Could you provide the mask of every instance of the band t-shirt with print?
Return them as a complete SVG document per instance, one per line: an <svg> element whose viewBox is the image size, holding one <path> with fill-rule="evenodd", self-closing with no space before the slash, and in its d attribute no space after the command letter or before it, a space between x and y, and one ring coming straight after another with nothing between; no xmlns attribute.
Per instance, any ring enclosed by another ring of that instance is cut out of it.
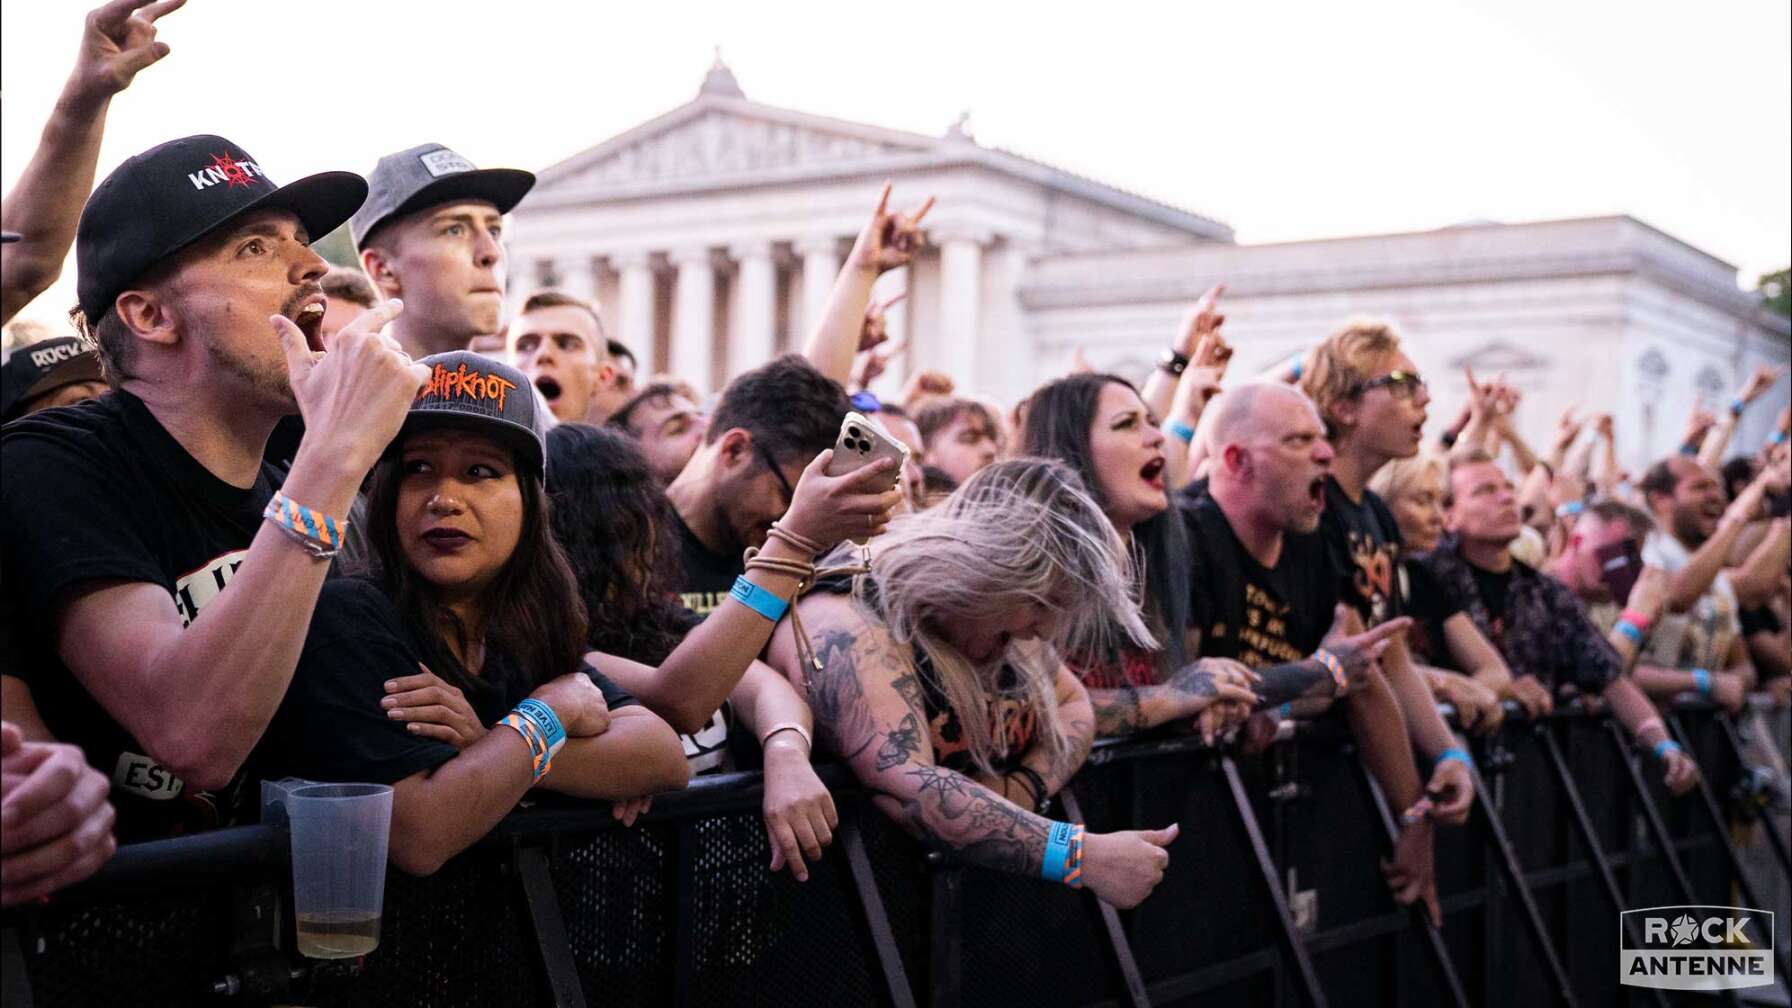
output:
<svg viewBox="0 0 1792 1008"><path fill-rule="evenodd" d="M678 537L681 574L677 587L681 604L699 616L706 616L725 600L736 578L744 573L744 564L739 556L731 557L716 553L704 544L677 513L673 512L672 517Z"/></svg>
<svg viewBox="0 0 1792 1008"><path fill-rule="evenodd" d="M212 474L171 436L137 397L119 390L93 401L34 413L6 427L0 438L0 513L7 578L5 603L20 632L20 663L7 671L26 680L48 728L58 739L80 746L88 762L110 777L118 838L125 841L175 835L232 823L243 773L218 792L197 792L163 767L85 691L56 654L59 608L82 586L103 582L145 582L161 587L185 627L230 583L262 523L261 512L281 480L278 471L264 463L251 488L234 487Z"/></svg>
<svg viewBox="0 0 1792 1008"><path fill-rule="evenodd" d="M1199 657L1230 658L1257 669L1306 659L1318 647L1330 627L1338 597L1339 581L1318 535L1284 534L1283 548L1274 568L1265 568L1243 547L1219 504L1197 486L1178 498L1177 504L1188 530L1191 577L1190 629L1200 631Z"/></svg>
<svg viewBox="0 0 1792 1008"><path fill-rule="evenodd" d="M1360 502L1352 502L1334 477L1328 476L1325 482L1325 501L1318 534L1324 543L1332 565L1340 574L1340 598L1355 607L1368 628L1404 614L1405 610L1396 575L1402 542L1397 522L1383 500L1372 491L1364 489Z"/></svg>
<svg viewBox="0 0 1792 1008"><path fill-rule="evenodd" d="M1732 645L1742 635L1737 598L1726 573L1721 570L1698 600L1685 612L1663 612L1652 629L1638 662L1670 669L1721 669L1728 666ZM1658 567L1670 575L1677 574L1691 562L1692 552L1673 536L1657 529L1644 541L1643 560L1646 565Z"/></svg>

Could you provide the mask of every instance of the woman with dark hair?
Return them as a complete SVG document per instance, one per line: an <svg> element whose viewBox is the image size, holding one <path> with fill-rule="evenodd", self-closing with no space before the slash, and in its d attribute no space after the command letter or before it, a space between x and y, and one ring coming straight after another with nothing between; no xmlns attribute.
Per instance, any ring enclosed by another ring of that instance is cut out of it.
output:
<svg viewBox="0 0 1792 1008"><path fill-rule="evenodd" d="M1242 721L1256 698L1249 688L1258 677L1239 662L1211 657L1188 664L1185 649L1190 592L1185 525L1170 507L1166 486L1165 436L1135 388L1124 379L1110 374L1080 373L1046 384L1029 396L1021 445L1024 454L1061 460L1077 473L1127 546L1141 581L1143 611L1158 647L1123 646L1067 655L1067 661L1089 691L1099 736L1128 735L1172 721L1193 720L1213 708L1202 724L1208 734Z"/></svg>
<svg viewBox="0 0 1792 1008"><path fill-rule="evenodd" d="M671 728L583 662L585 616L569 566L549 527L538 407L525 377L508 366L463 350L426 358L434 373L371 479L368 510L371 574L325 583L291 686L258 752L260 776L386 783L394 788L389 856L404 871L427 875L487 833L532 788L619 801L683 787L689 773ZM290 531L304 538L306 526L298 520Z"/></svg>
<svg viewBox="0 0 1792 1008"><path fill-rule="evenodd" d="M839 820L831 796L810 765L811 712L788 681L757 659L776 626L755 593L769 592L773 609L796 594L798 580L786 571L751 566L726 601L703 620L678 604L675 591L678 558L673 509L637 442L622 432L574 423L557 425L547 436L553 527L571 562L587 620L588 661L681 731L685 755L696 774L729 769L742 732L758 742L764 765L763 817L775 872L787 864L800 882L831 840ZM866 528L866 507L880 507L879 526L899 498L887 463L833 478L823 472L830 455L825 452L801 475L789 508L758 555L806 564L812 560L795 543L832 544Z"/></svg>

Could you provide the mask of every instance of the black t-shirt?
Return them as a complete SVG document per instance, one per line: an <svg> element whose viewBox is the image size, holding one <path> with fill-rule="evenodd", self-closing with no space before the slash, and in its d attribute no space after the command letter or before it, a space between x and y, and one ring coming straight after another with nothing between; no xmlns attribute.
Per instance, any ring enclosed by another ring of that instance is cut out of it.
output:
<svg viewBox="0 0 1792 1008"><path fill-rule="evenodd" d="M730 557L713 552L702 542L677 513L673 512L672 516L678 536L682 576L677 586L680 602L698 616L706 616L726 598L736 578L744 573L744 563L739 556Z"/></svg>
<svg viewBox="0 0 1792 1008"><path fill-rule="evenodd" d="M1467 564L1475 583L1477 592L1490 617L1497 622L1503 620L1507 611L1508 595L1513 575L1511 569L1501 572L1488 571L1471 564Z"/></svg>
<svg viewBox="0 0 1792 1008"><path fill-rule="evenodd" d="M1316 535L1286 535L1276 568L1265 568L1244 548L1217 502L1197 491L1179 496L1176 503L1188 530L1192 593L1188 626L1201 634L1199 657L1231 658L1255 669L1304 659L1319 646L1332 622L1338 595L1338 581L1329 566L1323 544Z"/></svg>
<svg viewBox="0 0 1792 1008"><path fill-rule="evenodd" d="M1463 610L1463 603L1423 564L1409 558L1401 560L1399 568L1400 594L1406 605L1406 614L1414 618L1414 625L1407 635L1408 644L1416 657L1426 664L1448 668L1454 667L1444 630L1444 623Z"/></svg>
<svg viewBox="0 0 1792 1008"><path fill-rule="evenodd" d="M1746 638L1759 633L1778 634L1783 626L1774 612L1770 607L1762 606L1739 610L1738 615L1742 635Z"/></svg>
<svg viewBox="0 0 1792 1008"><path fill-rule="evenodd" d="M1384 502L1372 491L1364 490L1360 503L1352 503L1334 477L1325 478L1325 504L1318 533L1324 543L1332 565L1340 580L1340 597L1357 609L1366 626L1374 626L1404 613L1405 608L1395 574L1402 545L1398 524Z"/></svg>
<svg viewBox="0 0 1792 1008"><path fill-rule="evenodd" d="M416 674L424 659L417 628L409 624L377 585L363 578L339 578L324 584L291 686L249 764L256 780L292 777L329 782L394 783L420 771L433 769L457 755L453 745L412 735L402 722L391 720L380 705L386 680ZM492 649L479 676L461 676L469 684L462 690L481 721L489 727L532 692L532 679L502 651ZM634 698L587 665L583 670L602 691L611 709L636 704ZM440 677L454 681L451 670L433 669Z"/></svg>
<svg viewBox="0 0 1792 1008"><path fill-rule="evenodd" d="M120 390L85 403L37 412L8 425L0 439L0 520L0 545L7 570L5 604L16 624L20 664L7 670L27 680L47 726L58 738L81 747L88 761L110 777L120 840L137 840L178 834L231 823L243 774L219 792L197 792L151 759L140 745L80 686L55 653L59 608L71 590L96 581L148 582L164 589L185 626L225 587L241 563L262 521L261 513L280 480L279 472L264 463L254 485L246 490L221 481L180 446L137 397Z"/></svg>

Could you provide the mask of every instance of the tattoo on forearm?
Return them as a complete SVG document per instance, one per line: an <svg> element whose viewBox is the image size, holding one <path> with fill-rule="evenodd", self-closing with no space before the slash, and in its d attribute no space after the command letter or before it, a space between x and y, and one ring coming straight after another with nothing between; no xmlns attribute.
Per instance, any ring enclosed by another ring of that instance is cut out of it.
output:
<svg viewBox="0 0 1792 1008"><path fill-rule="evenodd" d="M819 632L811 639L822 668L807 675L807 698L817 732L839 757L848 761L872 743L874 732L866 707L854 655L855 635L844 630L829 628Z"/></svg>
<svg viewBox="0 0 1792 1008"><path fill-rule="evenodd" d="M874 767L881 772L910 761L921 746L920 722L912 711L905 716L900 723L886 734L876 754Z"/></svg>
<svg viewBox="0 0 1792 1008"><path fill-rule="evenodd" d="M1272 707L1304 697L1326 695L1331 685L1329 670L1316 661L1307 660L1259 669L1260 681L1254 688L1259 698L1258 707Z"/></svg>
<svg viewBox="0 0 1792 1008"><path fill-rule="evenodd" d="M1092 689L1088 691L1095 718L1097 734L1103 737L1119 737L1134 734L1148 727L1141 706L1138 688L1129 683L1114 689Z"/></svg>
<svg viewBox="0 0 1792 1008"><path fill-rule="evenodd" d="M1027 874L1038 871L1043 855L1047 830L1046 821L1003 799L957 772L934 766L917 766L904 774L917 786L914 795L903 802L903 814L909 826L919 835L953 851L969 861L998 870Z"/></svg>
<svg viewBox="0 0 1792 1008"><path fill-rule="evenodd" d="M1217 693L1212 672L1201 667L1200 662L1182 667L1172 674L1164 685L1171 691L1197 697L1214 697Z"/></svg>

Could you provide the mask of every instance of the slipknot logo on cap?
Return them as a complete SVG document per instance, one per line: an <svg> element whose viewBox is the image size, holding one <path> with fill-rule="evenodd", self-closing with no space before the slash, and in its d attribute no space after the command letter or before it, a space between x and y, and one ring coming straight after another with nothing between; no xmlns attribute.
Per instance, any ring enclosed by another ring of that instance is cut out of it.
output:
<svg viewBox="0 0 1792 1008"><path fill-rule="evenodd" d="M253 161L237 159L227 154L214 154L211 164L187 176L196 189L202 190L221 182L230 187L250 185L255 176L266 177L265 172Z"/></svg>
<svg viewBox="0 0 1792 1008"><path fill-rule="evenodd" d="M434 365L430 379L418 393L417 399L433 397L443 399L464 398L476 400L495 400L498 411L504 410L507 393L516 388L516 384L498 375L470 371L464 363L452 372L439 363Z"/></svg>

